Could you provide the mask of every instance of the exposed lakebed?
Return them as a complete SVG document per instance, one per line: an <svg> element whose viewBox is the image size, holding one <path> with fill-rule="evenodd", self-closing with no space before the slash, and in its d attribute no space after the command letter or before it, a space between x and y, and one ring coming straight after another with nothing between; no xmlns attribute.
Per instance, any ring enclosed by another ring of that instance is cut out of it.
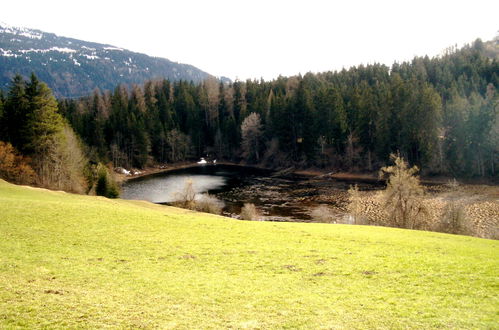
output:
<svg viewBox="0 0 499 330"><path fill-rule="evenodd" d="M222 213L229 216L234 216L238 215L244 203L254 203L261 212L264 220L273 221L313 221L310 213L313 208L321 205L327 205L337 212L339 218L344 216L348 189L351 184L358 184L362 190L374 190L379 189L383 186L375 182L371 183L355 181L342 181L326 177L310 177L293 174L282 175L268 170L250 167L231 165L213 165L212 164L165 172L129 180L123 184L122 198L145 200L157 203L167 204L175 201L183 190L188 180L192 180L194 190L197 194L208 193L215 196L226 204Z"/></svg>

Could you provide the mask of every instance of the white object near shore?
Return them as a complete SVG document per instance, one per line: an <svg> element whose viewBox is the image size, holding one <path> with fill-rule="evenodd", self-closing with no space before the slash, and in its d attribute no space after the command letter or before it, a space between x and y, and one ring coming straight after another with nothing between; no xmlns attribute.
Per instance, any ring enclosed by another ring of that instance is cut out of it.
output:
<svg viewBox="0 0 499 330"><path fill-rule="evenodd" d="M203 158L201 158L200 161L196 162L199 164L205 164L208 162Z"/></svg>
<svg viewBox="0 0 499 330"><path fill-rule="evenodd" d="M116 169L115 167L115 172L126 175L127 176L133 175L131 173L131 172L121 167L117 167Z"/></svg>

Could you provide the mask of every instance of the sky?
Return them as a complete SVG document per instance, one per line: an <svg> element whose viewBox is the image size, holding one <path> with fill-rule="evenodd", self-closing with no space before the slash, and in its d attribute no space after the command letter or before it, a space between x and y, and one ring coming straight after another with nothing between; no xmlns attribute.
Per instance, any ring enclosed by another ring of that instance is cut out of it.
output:
<svg viewBox="0 0 499 330"><path fill-rule="evenodd" d="M316 0L288 1L274 0L143 0L139 1L119 0L92 0L78 1L35 0L7 1L1 4L0 20L11 25L33 28L63 36L112 45L182 63L191 64L215 76L225 76L234 80L259 79L271 80L281 75L285 76L342 69L361 64L383 63L389 65L425 55L434 56L441 54L445 48L455 45L461 46L476 39L491 40L499 33L499 0L450 1L428 0L399 1L377 0L368 1L354 0L337 1Z"/></svg>

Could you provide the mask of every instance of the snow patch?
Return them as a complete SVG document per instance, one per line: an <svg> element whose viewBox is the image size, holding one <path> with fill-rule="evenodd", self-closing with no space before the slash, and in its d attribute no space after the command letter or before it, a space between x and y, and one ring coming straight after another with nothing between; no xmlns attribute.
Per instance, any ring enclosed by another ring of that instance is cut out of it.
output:
<svg viewBox="0 0 499 330"><path fill-rule="evenodd" d="M53 47L48 50L50 51L58 51L64 53L76 53L76 50L68 48Z"/></svg>
<svg viewBox="0 0 499 330"><path fill-rule="evenodd" d="M12 34L26 37L32 39L41 39L43 35L43 34L27 28L21 27L15 27L7 24L3 22L0 22L0 32Z"/></svg>
<svg viewBox="0 0 499 330"><path fill-rule="evenodd" d="M83 56L90 60L98 59L101 57L94 55L81 54L81 56Z"/></svg>
<svg viewBox="0 0 499 330"><path fill-rule="evenodd" d="M37 52L44 53L52 51L56 51L64 53L75 53L76 51L76 50L68 48L53 47L49 49L33 49L33 48L25 50L20 50L17 52L23 53L23 54L32 52L39 53Z"/></svg>
<svg viewBox="0 0 499 330"><path fill-rule="evenodd" d="M107 50L120 51L124 51L124 49L116 47L105 47L102 49Z"/></svg>
<svg viewBox="0 0 499 330"><path fill-rule="evenodd" d="M82 65L74 58L72 58L75 65L80 66Z"/></svg>
<svg viewBox="0 0 499 330"><path fill-rule="evenodd" d="M12 50L5 50L2 48L0 48L0 55L6 57L16 57L16 58L20 55L14 54L10 51Z"/></svg>
<svg viewBox="0 0 499 330"><path fill-rule="evenodd" d="M96 51L96 49L91 47L83 46L80 47L83 49L88 49L86 50Z"/></svg>
<svg viewBox="0 0 499 330"><path fill-rule="evenodd" d="M18 35L30 38L31 39L41 39L43 35L39 33L26 32L22 32L17 34Z"/></svg>

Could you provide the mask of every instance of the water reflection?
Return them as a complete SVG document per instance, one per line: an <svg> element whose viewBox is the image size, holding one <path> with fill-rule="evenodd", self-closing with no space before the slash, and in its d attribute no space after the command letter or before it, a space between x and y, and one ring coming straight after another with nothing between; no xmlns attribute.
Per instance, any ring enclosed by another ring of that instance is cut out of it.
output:
<svg viewBox="0 0 499 330"><path fill-rule="evenodd" d="M200 194L210 191L222 189L226 184L227 180L226 176L194 174L190 175L186 174L178 174L170 176L163 176L149 177L139 180L129 182L123 186L122 198L127 199L132 199L145 200L156 203L169 203L175 201L180 193L184 190L187 181L192 180L194 192Z"/></svg>
<svg viewBox="0 0 499 330"><path fill-rule="evenodd" d="M284 177L274 176L271 171L241 166L208 164L130 180L123 185L122 198L145 200L157 203L173 203L185 189L187 180L192 180L195 193L200 194L208 192L225 203L223 214L229 216L238 216L244 203L253 203L261 212L264 220L281 221L314 221L310 211L320 205L327 205L333 208L339 216L343 216L348 195L347 191L351 183L359 184L363 190L379 189L379 184L337 181L326 178L308 178L292 175Z"/></svg>

